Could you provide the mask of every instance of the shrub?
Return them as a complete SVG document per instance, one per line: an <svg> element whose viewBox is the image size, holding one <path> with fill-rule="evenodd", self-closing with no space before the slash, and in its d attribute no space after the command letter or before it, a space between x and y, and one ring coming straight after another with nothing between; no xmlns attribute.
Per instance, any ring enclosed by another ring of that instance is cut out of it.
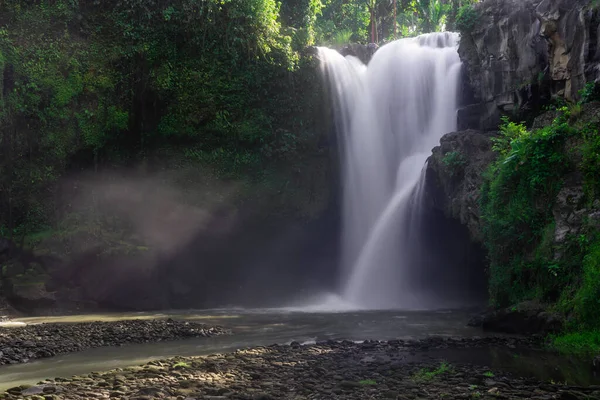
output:
<svg viewBox="0 0 600 400"><path fill-rule="evenodd" d="M551 346L552 347L560 352L572 354L593 355L597 355L600 351L600 331L584 331L582 332L576 332L555 336L550 336Z"/></svg>
<svg viewBox="0 0 600 400"><path fill-rule="evenodd" d="M457 151L453 151L445 154L441 162L448 167L451 176L457 175L463 168L466 165L467 161L463 155L463 154Z"/></svg>
<svg viewBox="0 0 600 400"><path fill-rule="evenodd" d="M594 200L600 197L600 182L598 178L600 175L600 137L597 130L593 128L584 130L583 135L582 134L584 141L581 149L583 158L582 163L582 171L584 175L586 196L591 204Z"/></svg>
<svg viewBox="0 0 600 400"><path fill-rule="evenodd" d="M456 27L460 33L471 33L475 26L478 16L477 12L473 4L468 4L461 7L458 12L456 19Z"/></svg>
<svg viewBox="0 0 600 400"><path fill-rule="evenodd" d="M593 101L600 101L600 87L596 82L592 81L587 83L582 90L579 91L580 101L582 103L587 103Z"/></svg>
<svg viewBox="0 0 600 400"><path fill-rule="evenodd" d="M587 328L595 328L600 327L600 314L598 310L600 306L600 240L596 239L591 244L587 253L583 259L583 270L582 283L574 298L574 312L576 319L580 323L580 327Z"/></svg>
<svg viewBox="0 0 600 400"><path fill-rule="evenodd" d="M555 120L554 125L530 133L523 125L505 120L501 128L501 136L495 140L494 149L500 153L498 160L492 164L486 174L481 197L481 208L484 238L490 259L490 299L493 304L503 306L529 299L556 300L571 277L562 266L552 260L552 244L554 220L551 207L562 184L562 178L570 167L562 150L565 139L575 133L564 120L569 117L565 113Z"/></svg>

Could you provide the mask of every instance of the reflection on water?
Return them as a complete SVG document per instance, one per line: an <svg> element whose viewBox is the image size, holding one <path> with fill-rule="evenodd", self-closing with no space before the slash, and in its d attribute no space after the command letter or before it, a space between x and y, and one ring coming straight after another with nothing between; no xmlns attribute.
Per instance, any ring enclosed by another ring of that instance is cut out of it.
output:
<svg viewBox="0 0 600 400"><path fill-rule="evenodd" d="M69 323L87 321L113 321L127 319L173 318L221 325L233 331L233 335L206 339L202 338L149 344L136 344L115 348L99 348L35 361L25 364L0 367L0 390L26 383L35 383L47 378L62 377L136 365L157 359L175 356L190 356L233 351L240 348L296 341L303 343L332 339L345 339L359 341L370 339L381 340L423 338L430 335L470 337L486 335L480 330L465 326L469 313L460 311L444 312L408 312L404 311L327 313L295 312L287 310L248 310L235 309L200 311L87 315L73 316L24 318L19 320L31 324L49 322ZM418 354L419 359L444 359L450 362L467 362L535 377L548 381L588 384L595 379L582 362L565 360L545 353L535 353L506 349L486 349L434 351Z"/></svg>
<svg viewBox="0 0 600 400"><path fill-rule="evenodd" d="M590 369L591 363L587 360L575 357L566 357L558 354L528 349L514 349L494 347L481 348L432 350L413 356L412 361L423 361L444 360L450 363L466 363L486 367L491 371L499 371L516 376L526 377L549 383L565 384L579 386L600 385L600 377Z"/></svg>

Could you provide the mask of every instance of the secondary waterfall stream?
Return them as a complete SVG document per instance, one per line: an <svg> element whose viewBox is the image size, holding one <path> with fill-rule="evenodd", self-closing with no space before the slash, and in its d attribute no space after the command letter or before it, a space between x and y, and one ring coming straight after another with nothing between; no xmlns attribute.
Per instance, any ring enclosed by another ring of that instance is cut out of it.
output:
<svg viewBox="0 0 600 400"><path fill-rule="evenodd" d="M342 286L342 297L345 302L364 309L409 308L427 307L430 297L410 283L410 270L419 267L419 258L416 252L424 182L424 167L428 157L443 135L456 129L457 94L461 65L457 50L459 36L454 33L433 33L413 38L401 39L381 47L366 66L357 57L344 57L336 51L328 48L319 48L323 71L330 83L340 147L343 187L343 233L342 244L344 275ZM433 242L430 250L435 251Z"/></svg>

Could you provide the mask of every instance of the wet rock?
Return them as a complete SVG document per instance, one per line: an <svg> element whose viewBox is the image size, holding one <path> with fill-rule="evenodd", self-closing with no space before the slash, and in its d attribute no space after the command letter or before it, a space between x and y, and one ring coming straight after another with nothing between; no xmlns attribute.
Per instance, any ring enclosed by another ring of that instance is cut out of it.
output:
<svg viewBox="0 0 600 400"><path fill-rule="evenodd" d="M344 381L339 384L339 386L343 389L348 390L352 390L361 387L360 383L358 382Z"/></svg>
<svg viewBox="0 0 600 400"><path fill-rule="evenodd" d="M375 53L378 49L378 44L372 43L367 45L359 44L349 44L343 47L339 52L344 56L352 56L356 57L361 60L364 64L368 64L371 59Z"/></svg>
<svg viewBox="0 0 600 400"><path fill-rule="evenodd" d="M458 220L462 225L466 226L473 241L482 242L482 228L479 209L479 201L484 172L497 156L492 150L492 137L497 135L493 133L486 133L474 130L467 130L443 135L439 146L434 148L427 164L426 179L426 188L431 207L442 211L447 217Z"/></svg>
<svg viewBox="0 0 600 400"><path fill-rule="evenodd" d="M468 322L472 326L480 326L484 329L489 331L518 334L536 334L551 333L560 331L564 325L564 321L560 315L553 313L546 312L546 307L536 302L524 302L515 306L493 311L476 316Z"/></svg>
<svg viewBox="0 0 600 400"><path fill-rule="evenodd" d="M22 390L21 394L24 396L36 395L44 393L44 387L42 386L33 386Z"/></svg>
<svg viewBox="0 0 600 400"><path fill-rule="evenodd" d="M55 355L79 351L90 348L109 346L118 346L130 343L145 343L181 339L195 337L208 337L229 333L221 327L212 327L201 324L182 321L169 320L142 320L64 324L42 324L11 328L4 331L0 338L0 365L24 363L32 359L36 359L50 357Z"/></svg>
<svg viewBox="0 0 600 400"><path fill-rule="evenodd" d="M20 387L12 387L14 388L9 388L7 391L7 393L14 395L21 395L23 389Z"/></svg>
<svg viewBox="0 0 600 400"><path fill-rule="evenodd" d="M565 391L560 394L560 399L563 400L582 400L590 398L585 394L573 391Z"/></svg>
<svg viewBox="0 0 600 400"><path fill-rule="evenodd" d="M598 53L586 50L597 41L598 21L595 14L587 9L588 0L485 0L474 7L477 15L474 30L462 34L459 53L465 66L468 84L475 100L468 114L471 118L464 127L486 130L496 130L502 115L513 114L524 116L539 111L544 104L554 97L576 100L586 81L599 78L596 66Z"/></svg>
<svg viewBox="0 0 600 400"><path fill-rule="evenodd" d="M433 358L429 361L389 363L394 355L425 347L442 349L530 343L527 338L502 338L494 337L464 339L432 337L424 340L403 342L403 346L381 342L366 342L367 346L350 342L331 342L294 348L280 345L241 350L228 354L217 354L199 357L177 357L166 360L153 361L143 366L91 374L71 379L58 379L38 385L44 392L47 387L54 387L60 398L71 399L112 398L147 399L162 398L182 400L189 399L267 399L322 398L338 400L376 398L388 399L473 398L473 390L467 381L467 377L477 378L478 392L490 398L517 398L547 399L583 394L590 396L595 388L590 389L544 384L533 379L521 379L503 375L495 370L493 380L485 377L488 369L467 364L453 364L450 371L426 380L415 381L415 377L424 370L432 371L439 367L441 360ZM10 400L23 398L23 387L17 387L3 395ZM190 366L183 372L175 371L174 366L183 362ZM127 389L116 389L117 382L127 382ZM368 354L373 360L368 363L360 362ZM251 374L260 374L260 379L253 379ZM208 372L205 366L212 366L213 372ZM56 395L48 392L49 399Z"/></svg>

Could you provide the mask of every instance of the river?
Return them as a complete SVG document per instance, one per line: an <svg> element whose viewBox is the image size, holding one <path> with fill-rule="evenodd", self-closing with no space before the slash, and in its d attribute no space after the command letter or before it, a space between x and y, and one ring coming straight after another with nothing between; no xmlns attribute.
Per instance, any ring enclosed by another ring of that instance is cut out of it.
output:
<svg viewBox="0 0 600 400"><path fill-rule="evenodd" d="M175 356L193 356L233 351L240 348L290 342L310 343L315 341L344 339L358 341L367 340L418 339L433 335L439 336L464 337L486 336L480 329L466 327L469 311L414 311L306 312L294 309L217 309L145 313L95 314L68 316L23 318L18 320L28 324L48 322L69 323L87 321L109 321L131 319L171 318L220 325L232 330L233 335L217 337L116 347L97 348L22 364L0 367L0 391L22 384L34 384L46 378L64 377L137 365L153 360ZM441 350L414 354L407 361L428 358L444 359L450 362L469 362L530 376L543 380L568 381L572 384L590 384L597 381L583 363L559 357L549 353L542 353L524 349L492 349Z"/></svg>

